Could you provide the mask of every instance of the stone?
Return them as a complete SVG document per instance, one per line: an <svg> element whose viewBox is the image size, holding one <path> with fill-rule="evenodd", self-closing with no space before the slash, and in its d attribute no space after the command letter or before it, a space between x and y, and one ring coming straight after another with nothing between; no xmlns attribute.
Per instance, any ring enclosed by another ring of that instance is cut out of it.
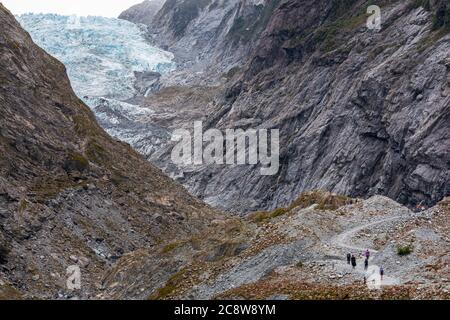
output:
<svg viewBox="0 0 450 320"><path fill-rule="evenodd" d="M85 257L80 257L78 261L80 266L80 267L85 268L87 268L90 264L91 262L89 258Z"/></svg>

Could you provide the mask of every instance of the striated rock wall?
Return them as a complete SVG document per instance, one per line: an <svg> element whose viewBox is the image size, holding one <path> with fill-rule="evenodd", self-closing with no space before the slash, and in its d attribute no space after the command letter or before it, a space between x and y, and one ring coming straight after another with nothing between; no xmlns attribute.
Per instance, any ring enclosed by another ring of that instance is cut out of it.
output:
<svg viewBox="0 0 450 320"><path fill-rule="evenodd" d="M147 25L152 23L154 17L162 7L165 1L166 0L145 0L143 2L133 6L120 14L118 18L126 20L131 20L135 23L141 23Z"/></svg>
<svg viewBox="0 0 450 320"><path fill-rule="evenodd" d="M221 63L232 67L227 58L239 57L240 65L228 73L219 73L223 82L216 82L214 76L208 76L208 64L196 63L181 74L194 74L194 78L202 78L201 84L206 87L214 85L220 92L204 106L206 112L197 118L206 121L207 128L279 128L281 132L281 167L278 175L271 177L259 176L259 168L248 166L231 167L221 166L174 168L169 159L171 146L146 156L177 178L190 190L213 205L238 212L273 208L288 203L300 192L315 189L324 189L353 196L385 195L411 206L433 204L449 194L450 143L449 112L450 105L449 44L448 1L383 1L379 3L382 13L382 28L379 32L366 28L368 1L334 1L282 0L270 7L267 1L259 5L245 1L223 1L224 5L269 9L248 43L244 41L249 27L236 28L237 16L230 20L229 28L212 30L225 30L225 37L216 39L229 39L230 35L247 50L241 55L229 54L233 41L201 41L210 34L200 21L224 21L210 13L218 11L225 15L225 9L211 8L213 2L205 1L188 22L182 34L172 33L170 25L154 25L163 30L162 43L168 40L169 48L186 47L187 42L198 45L206 57L226 57L216 64L227 70ZM192 126L192 114L185 118L184 100L174 92L168 101L177 101L161 112L160 94L148 98L143 105L156 111L155 119L163 118L167 111L179 124L186 118L186 126ZM158 14L161 19L180 11L182 1L170 1ZM193 83L174 76L168 83L186 87ZM199 76L194 70L202 70Z"/></svg>

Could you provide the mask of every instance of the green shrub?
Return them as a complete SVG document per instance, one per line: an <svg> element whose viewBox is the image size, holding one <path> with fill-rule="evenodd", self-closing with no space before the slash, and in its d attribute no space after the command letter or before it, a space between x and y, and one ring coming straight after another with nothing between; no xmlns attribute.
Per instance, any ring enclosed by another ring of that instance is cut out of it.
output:
<svg viewBox="0 0 450 320"><path fill-rule="evenodd" d="M177 241L175 242L173 242L163 247L162 251L160 251L164 254L168 253L174 250L181 245L181 242Z"/></svg>
<svg viewBox="0 0 450 320"><path fill-rule="evenodd" d="M400 256L405 256L410 255L413 251L413 250L412 246L408 245L409 246L398 246L397 249L397 254Z"/></svg>
<svg viewBox="0 0 450 320"><path fill-rule="evenodd" d="M293 202L289 208L291 210L297 208L302 209L307 208L315 204L317 205L317 210L335 210L343 206L354 203L351 198L345 196L333 194L332 193L318 190L314 190L312 191L303 193Z"/></svg>
<svg viewBox="0 0 450 320"><path fill-rule="evenodd" d="M157 290L158 291L147 298L150 300L162 300L168 298L178 287L183 278L183 275L188 271L184 268L169 278L166 283L165 286Z"/></svg>
<svg viewBox="0 0 450 320"><path fill-rule="evenodd" d="M89 162L82 154L75 152L70 152L68 156L66 161L64 165L64 169L69 172L72 171L77 171L82 172L88 169L89 167Z"/></svg>
<svg viewBox="0 0 450 320"><path fill-rule="evenodd" d="M261 223L269 219L269 212L254 212L256 213L252 213L249 217L249 220L255 223Z"/></svg>
<svg viewBox="0 0 450 320"><path fill-rule="evenodd" d="M287 213L288 210L285 208L279 208L275 210L270 214L271 218L276 218L281 216Z"/></svg>
<svg viewBox="0 0 450 320"><path fill-rule="evenodd" d="M289 209L285 208L278 208L273 211L269 212L257 212L252 214L249 218L252 222L257 223L262 223L267 221L281 216L287 213Z"/></svg>

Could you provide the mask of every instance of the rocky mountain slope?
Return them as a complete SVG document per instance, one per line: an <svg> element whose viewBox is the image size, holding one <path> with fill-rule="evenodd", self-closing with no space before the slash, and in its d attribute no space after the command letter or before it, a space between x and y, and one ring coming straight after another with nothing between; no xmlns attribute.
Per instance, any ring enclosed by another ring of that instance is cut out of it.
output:
<svg viewBox="0 0 450 320"><path fill-rule="evenodd" d="M351 196L385 195L410 206L434 204L449 194L450 142L450 64L449 5L447 1L381 1L382 28L379 32L366 28L366 9L371 2L362 0L342 1L285 0L281 1L206 1L168 0L155 18L149 28L158 42L173 50L177 59L193 62L163 80L163 86L172 87L148 98L141 104L154 112L148 123L159 123L169 133L178 126L192 127L192 120L204 120L206 129L249 128L277 128L281 130L281 167L277 176L259 176L259 168L251 166L174 167L169 158L172 146L168 140L160 140L158 149L138 147L148 158L183 183L188 189L214 206L240 213L286 205L302 191L323 189ZM185 91L191 92L187 105L204 113L186 113ZM261 13L254 19L239 19L242 12ZM198 98L206 92L217 92L208 102ZM240 21L261 21L254 26L238 27ZM231 35L238 37L236 41L229 40ZM213 69L214 76L207 75Z"/></svg>
<svg viewBox="0 0 450 320"><path fill-rule="evenodd" d="M184 188L175 183L125 144L110 137L99 127L92 112L73 92L64 65L36 46L7 9L0 5L0 118L0 298L66 298L72 296L91 299L104 290L104 274L123 256L139 250L158 251L162 243L194 235L203 229L218 213L188 194ZM69 292L66 286L66 268L72 265L81 266L81 291ZM151 293L154 289L149 286L144 289Z"/></svg>
<svg viewBox="0 0 450 320"><path fill-rule="evenodd" d="M97 124L92 113L72 91L64 66L37 46L4 7L0 5L0 101L1 109L0 123L0 298L89 298L93 299L252 298L300 299L305 298L449 298L449 198L419 214L380 195L362 200L320 191L303 193L287 206L273 210L256 212L243 219L220 214L193 197L125 144L109 137ZM143 120L170 132L169 126L183 126L187 117L192 120L210 116L200 107L206 102L217 101L208 105L212 112L233 96L223 97L222 86L206 88L199 86L166 87L144 103L156 115ZM82 290L71 292L66 289L67 266L80 265ZM361 253L369 248L372 254L370 274L361 269ZM358 267L353 271L343 259L348 250L358 256ZM386 278L382 281L375 276L380 265L386 269ZM368 275L369 284L380 290L371 290L362 284L363 275ZM230 83L247 77L246 73L230 77ZM189 106L174 113L173 108L187 102Z"/></svg>
<svg viewBox="0 0 450 320"><path fill-rule="evenodd" d="M251 52L269 20L271 12L279 1L275 0L201 0L170 0L165 2L161 9L155 15L153 9L147 7L147 1L138 6L140 11L126 11L119 17L137 23L142 23L142 16L153 16L152 20L146 23L149 27L149 32L156 43L161 47L175 53L178 64L178 71L166 79L166 83L182 83L211 84L220 81L220 76L225 72L242 65Z"/></svg>
<svg viewBox="0 0 450 320"><path fill-rule="evenodd" d="M133 20L134 23L139 23L149 25L152 23L154 17L162 7L165 1L166 0L147 0L139 4L133 6L120 14L119 19L128 20Z"/></svg>
<svg viewBox="0 0 450 320"><path fill-rule="evenodd" d="M139 293L134 298L145 299L369 299L450 299L449 256L450 241L449 236L449 198L426 212L417 214L387 198L378 195L366 200L348 198L318 191L301 194L289 207L267 212L254 213L244 220L233 219L213 221L209 229L198 236L186 238L166 245L157 256L143 251L124 257L106 278L106 286L114 288L104 294L109 297L123 297L120 293L126 291ZM161 261L178 261L178 265L170 264L172 275L165 281L158 282L159 287L148 296L138 289L156 281L153 263ZM345 256L349 251L357 257L357 266L354 270L348 265ZM368 270L364 270L363 255L368 248L371 254ZM124 280L135 274L139 275L134 282L124 281L130 285L124 290L121 286ZM380 267L384 267L385 275L382 281L379 273Z"/></svg>

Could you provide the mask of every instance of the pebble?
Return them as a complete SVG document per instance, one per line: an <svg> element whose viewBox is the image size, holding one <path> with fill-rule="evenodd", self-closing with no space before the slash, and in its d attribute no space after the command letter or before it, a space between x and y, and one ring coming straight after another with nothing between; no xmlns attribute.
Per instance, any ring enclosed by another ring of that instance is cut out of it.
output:
<svg viewBox="0 0 450 320"><path fill-rule="evenodd" d="M89 258L85 257L80 257L78 261L80 265L80 267L85 268L86 268L90 265L90 261L91 262Z"/></svg>

